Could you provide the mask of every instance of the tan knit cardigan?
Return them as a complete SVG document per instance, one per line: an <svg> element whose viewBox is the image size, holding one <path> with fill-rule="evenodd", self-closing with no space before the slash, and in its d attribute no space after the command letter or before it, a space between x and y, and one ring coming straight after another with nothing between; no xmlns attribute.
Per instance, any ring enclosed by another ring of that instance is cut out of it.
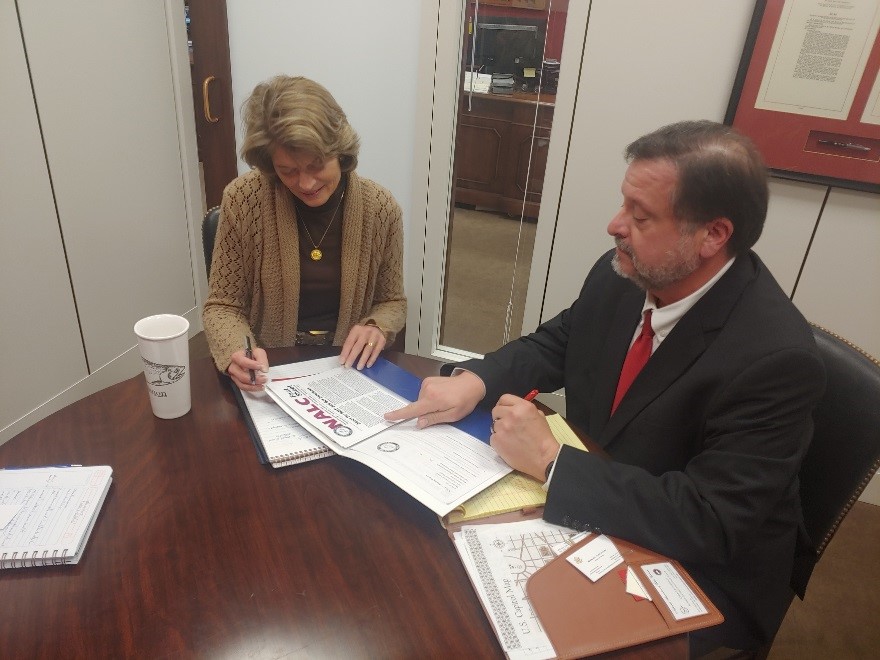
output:
<svg viewBox="0 0 880 660"><path fill-rule="evenodd" d="M203 322L209 346L218 369L225 372L234 352L243 348L245 335L249 335L258 347L293 346L298 319L300 272L298 223L292 194L282 185L254 170L233 180L224 191L209 280L210 291L203 310ZM403 233L400 207L389 192L377 184L350 172L344 201L341 252L341 295L334 345L341 346L352 326L371 319L388 333L389 345L405 322L407 306L403 286Z"/></svg>

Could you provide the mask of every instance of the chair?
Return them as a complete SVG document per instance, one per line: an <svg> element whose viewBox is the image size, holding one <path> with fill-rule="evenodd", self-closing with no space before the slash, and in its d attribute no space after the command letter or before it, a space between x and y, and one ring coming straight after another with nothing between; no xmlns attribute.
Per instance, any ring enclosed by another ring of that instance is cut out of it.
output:
<svg viewBox="0 0 880 660"><path fill-rule="evenodd" d="M803 599L812 572L841 523L880 466L880 362L843 338L813 323L813 333L826 370L827 383L825 393L813 412L814 427L813 438L799 473L801 502L806 530L811 541L809 545L799 544L791 581L793 592ZM766 659L773 641L755 652L738 652L725 658Z"/></svg>
<svg viewBox="0 0 880 660"><path fill-rule="evenodd" d="M215 206L208 210L203 217L202 228L202 238L205 261L206 271L207 276L210 276L211 265L215 238L220 215L220 206Z"/></svg>
<svg viewBox="0 0 880 660"><path fill-rule="evenodd" d="M797 558L791 586L802 599L813 569L844 518L880 466L880 362L845 339L813 323L813 333L826 369L827 378L826 391L813 413L815 433L799 474L801 498L805 523L812 545L808 552Z"/></svg>

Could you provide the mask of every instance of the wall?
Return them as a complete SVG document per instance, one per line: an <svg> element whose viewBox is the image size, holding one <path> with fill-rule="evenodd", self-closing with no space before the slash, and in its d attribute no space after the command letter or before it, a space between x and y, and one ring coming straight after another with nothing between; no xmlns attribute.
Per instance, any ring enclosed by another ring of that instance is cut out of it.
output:
<svg viewBox="0 0 880 660"><path fill-rule="evenodd" d="M558 208L542 208L529 295L526 326L553 316L575 298L582 282L571 274L571 264L582 263L584 269L612 244L604 228L619 206L619 184L626 166L620 153L628 141L664 123L686 118L723 119L752 11L751 3L695 3L684 0L671 1L650 21L632 21L632 15L642 15L653 4L645 0L592 1L573 126L567 154L551 151L547 177L563 178ZM879 195L832 188L825 187L773 178L771 184L771 201L765 232L755 248L802 311L810 319L850 339L875 355L880 355L880 335L870 330L880 322L880 296L876 295L880 269L873 257L880 245L880 199ZM863 285L860 296L840 295L856 283ZM549 261L549 273L541 269Z"/></svg>
<svg viewBox="0 0 880 660"><path fill-rule="evenodd" d="M49 414L93 392L138 374L143 369L132 328L138 318L161 311L188 315L193 332L200 328L191 254L197 244L192 222L202 214L194 207L192 191L198 184L197 157L183 14L179 0L150 3L128 0L116 3L111 14L99 0L62 4L47 13L39 4L0 0L3 38L0 42L0 75L5 102L0 155L0 217L6 234L1 254L6 273L0 280L0 359L12 376L0 380L0 444Z"/></svg>
<svg viewBox="0 0 880 660"><path fill-rule="evenodd" d="M696 3L686 0L668 0L650 21L632 21L634 15L646 15L653 3L648 0L592 0L570 141L552 141L546 178L559 182L558 205L542 204L527 303L525 327L532 327L568 306L577 295L588 267L613 244L605 227L620 205L619 187L626 167L621 151L627 142L665 123L688 118L723 119L752 11L751 3ZM755 249L807 318L855 342L870 353L880 356L880 335L871 329L880 324L880 265L875 256L880 245L880 195L776 179L771 179L771 198L765 230ZM863 499L880 503L880 480L876 479Z"/></svg>
<svg viewBox="0 0 880 660"><path fill-rule="evenodd" d="M276 74L302 75L313 79L327 87L345 111L351 124L362 138L358 172L388 188L401 205L406 230L412 210L412 145L414 141L415 111L417 86L416 63L419 44L419 26L422 3L405 0L385 0L380 3L366 3L359 0L326 0L322 2L302 3L279 0L227 0L227 8L237 141L241 143L240 108L256 84ZM246 171L247 165L240 161L240 172Z"/></svg>

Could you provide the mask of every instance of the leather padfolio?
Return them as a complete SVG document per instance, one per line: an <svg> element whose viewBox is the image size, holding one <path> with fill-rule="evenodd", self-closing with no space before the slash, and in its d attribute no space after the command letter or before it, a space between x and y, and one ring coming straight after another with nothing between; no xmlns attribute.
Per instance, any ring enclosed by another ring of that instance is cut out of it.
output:
<svg viewBox="0 0 880 660"><path fill-rule="evenodd" d="M612 537L627 566L632 566L652 600L637 600L627 592L625 582L618 574L622 564L593 583L564 558L595 538L590 536L533 574L527 582L526 589L532 606L554 647L558 658L576 658L624 648L718 624L724 620L722 615L679 563L630 543ZM671 563L700 600L708 612L698 616L676 620L653 585L645 577L639 566L661 562Z"/></svg>

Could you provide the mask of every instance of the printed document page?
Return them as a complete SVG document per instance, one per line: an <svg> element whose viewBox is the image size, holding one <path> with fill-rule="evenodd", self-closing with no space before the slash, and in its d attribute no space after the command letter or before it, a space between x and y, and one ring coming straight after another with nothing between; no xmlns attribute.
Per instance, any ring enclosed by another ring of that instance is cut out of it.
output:
<svg viewBox="0 0 880 660"><path fill-rule="evenodd" d="M384 413L404 406L410 402L380 385L355 369L338 366L321 373L289 381L269 382L265 390L299 421L315 431L318 437L330 439L337 444L347 448L394 425L383 418Z"/></svg>
<svg viewBox="0 0 880 660"><path fill-rule="evenodd" d="M366 465L396 484L440 516L445 515L465 501L503 477L512 470L489 445L452 426L444 424L418 429L415 420L408 420L369 438L347 449L331 445L337 453L354 459Z"/></svg>
<svg viewBox="0 0 880 660"><path fill-rule="evenodd" d="M584 537L583 533L548 523L540 519L509 523L466 526L454 535L455 546L495 631L503 650L511 660L536 660L555 657L554 649L529 603L525 589L526 582L531 575Z"/></svg>
<svg viewBox="0 0 880 660"><path fill-rule="evenodd" d="M419 430L414 420L393 424L384 420L385 412L405 406L409 402L357 370L333 367L319 374L266 384L266 391L280 406L338 454L357 460L387 478L440 516L445 515L463 502L513 471L488 444L457 428L444 424Z"/></svg>
<svg viewBox="0 0 880 660"><path fill-rule="evenodd" d="M324 446L313 434L302 426L265 392L255 392L241 391L242 397L270 462L273 458L294 451L300 451L319 448ZM270 380L279 383L312 375L338 366L338 357L329 357L311 361L287 364L270 367L268 375Z"/></svg>

